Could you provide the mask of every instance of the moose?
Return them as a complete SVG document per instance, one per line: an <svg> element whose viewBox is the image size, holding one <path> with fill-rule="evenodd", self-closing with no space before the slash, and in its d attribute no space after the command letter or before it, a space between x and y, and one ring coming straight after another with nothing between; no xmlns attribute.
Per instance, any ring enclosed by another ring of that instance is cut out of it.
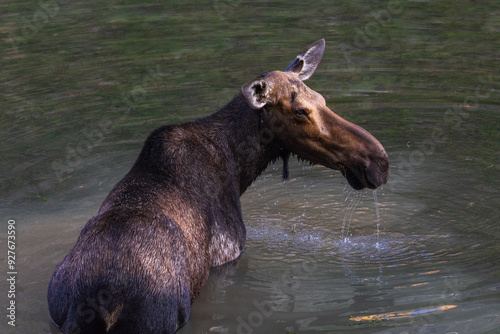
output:
<svg viewBox="0 0 500 334"><path fill-rule="evenodd" d="M242 217L240 197L269 164L281 159L283 163L283 177L288 178L288 162L291 155L307 161L340 171L353 189L375 189L387 182L389 173L388 155L380 142L364 129L340 117L327 107L323 96L303 84L315 71L324 53L325 41L321 39L295 58L285 70L268 72L243 85L239 94L217 112L204 118L183 124L162 126L150 134L132 168L113 188L94 217L86 223L74 247L56 268L48 286L48 304L52 320L64 333L97 334L160 334L174 333L188 321L192 301L198 296L212 268L238 259L245 249L246 232Z"/></svg>

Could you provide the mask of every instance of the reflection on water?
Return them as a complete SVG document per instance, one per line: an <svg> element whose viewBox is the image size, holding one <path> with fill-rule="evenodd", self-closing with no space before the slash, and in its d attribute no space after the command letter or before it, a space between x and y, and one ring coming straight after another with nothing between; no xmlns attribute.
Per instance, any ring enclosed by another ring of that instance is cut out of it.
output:
<svg viewBox="0 0 500 334"><path fill-rule="evenodd" d="M18 227L17 267L19 274L17 289L18 327L6 329L16 333L59 333L50 322L46 302L46 288L54 267L73 246L83 225L97 210L107 193L132 165L148 133L162 124L189 120L209 114L231 99L242 84L262 72L284 68L301 49L323 36L327 42L325 57L308 85L325 96L328 105L341 116L366 128L382 142L391 160L391 181L376 193L352 191L339 173L322 167L290 162L291 181L282 183L279 163L270 167L241 198L248 237L246 251L237 263L215 269L201 295L193 305L192 318L179 333L497 333L500 327L499 212L500 120L499 3L492 1L472 2L440 1L371 1L259 2L228 1L167 3L83 1L73 2L25 1L2 5L0 30L4 35L0 87L0 124L2 163L0 184L2 220L1 245L5 245L6 218L15 219ZM7 305L7 294L0 294L1 305Z"/></svg>
<svg viewBox="0 0 500 334"><path fill-rule="evenodd" d="M351 316L350 320L363 322L364 321L375 321L388 320L405 318L410 317L417 315L424 314L432 312L443 311L455 308L458 305L444 305L435 308L427 309L416 310L412 311L400 312L381 314L368 316L352 317Z"/></svg>

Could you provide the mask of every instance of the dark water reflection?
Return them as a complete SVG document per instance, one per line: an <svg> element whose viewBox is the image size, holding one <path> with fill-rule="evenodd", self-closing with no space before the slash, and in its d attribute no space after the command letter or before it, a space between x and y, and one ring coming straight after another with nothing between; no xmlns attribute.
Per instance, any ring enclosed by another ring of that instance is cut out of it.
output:
<svg viewBox="0 0 500 334"><path fill-rule="evenodd" d="M269 168L241 198L248 232L247 249L238 263L213 270L212 277L193 307L191 321L178 333L498 333L500 326L499 211L500 94L500 5L494 1L378 1L301 2L187 1L180 3L109 2L83 1L66 3L23 1L0 6L3 49L0 86L2 175L0 184L2 217L1 246L6 244L7 219L17 220L17 283L18 327L10 328L3 319L0 327L14 333L58 333L49 320L45 297L48 281L54 268L74 244L83 225L93 215L111 188L129 170L147 134L160 125L194 119L215 111L236 94L242 83L265 71L284 68L299 51L322 36L328 41L324 60L308 84L326 97L328 105L342 116L366 128L384 144L391 160L391 181L377 192L379 218L372 192L352 192L339 173L320 167L291 163L291 181L282 183L280 163ZM34 14L50 3L52 11L45 10L46 20L33 21ZM0 294L1 305L8 305L7 294Z"/></svg>

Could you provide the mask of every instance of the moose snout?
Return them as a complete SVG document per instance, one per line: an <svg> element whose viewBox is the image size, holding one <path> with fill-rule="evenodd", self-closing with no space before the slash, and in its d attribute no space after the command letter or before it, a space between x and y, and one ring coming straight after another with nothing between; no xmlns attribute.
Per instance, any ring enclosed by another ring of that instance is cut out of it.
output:
<svg viewBox="0 0 500 334"><path fill-rule="evenodd" d="M359 126L344 120L342 121L345 130L343 138L347 144L344 148L347 148L347 152L344 152L345 161L341 165L341 170L349 183L354 189L359 190L365 188L376 189L386 183L389 177L389 162L387 153L381 143L372 135L367 131Z"/></svg>
<svg viewBox="0 0 500 334"><path fill-rule="evenodd" d="M389 177L389 163L386 154L372 160L368 160L350 164L341 165L341 170L351 187L356 190L360 190L365 188L376 189L386 183Z"/></svg>
<svg viewBox="0 0 500 334"><path fill-rule="evenodd" d="M366 187L371 189L375 189L381 186L387 182L389 177L389 163L385 149L382 153L381 151L378 156L368 163L369 164L361 163L360 167L364 176L365 183Z"/></svg>

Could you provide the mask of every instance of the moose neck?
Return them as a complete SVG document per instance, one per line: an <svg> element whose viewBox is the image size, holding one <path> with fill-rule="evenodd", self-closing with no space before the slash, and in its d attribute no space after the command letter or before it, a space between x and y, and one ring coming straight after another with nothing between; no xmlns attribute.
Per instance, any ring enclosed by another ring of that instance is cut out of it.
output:
<svg viewBox="0 0 500 334"><path fill-rule="evenodd" d="M270 163L275 161L280 157L287 161L288 153L283 150L281 144L268 129L265 118L262 115L262 111L250 108L242 94L238 94L225 106L217 112L201 121L205 128L206 132L221 149L229 163L228 177L239 184L240 196L266 168Z"/></svg>

